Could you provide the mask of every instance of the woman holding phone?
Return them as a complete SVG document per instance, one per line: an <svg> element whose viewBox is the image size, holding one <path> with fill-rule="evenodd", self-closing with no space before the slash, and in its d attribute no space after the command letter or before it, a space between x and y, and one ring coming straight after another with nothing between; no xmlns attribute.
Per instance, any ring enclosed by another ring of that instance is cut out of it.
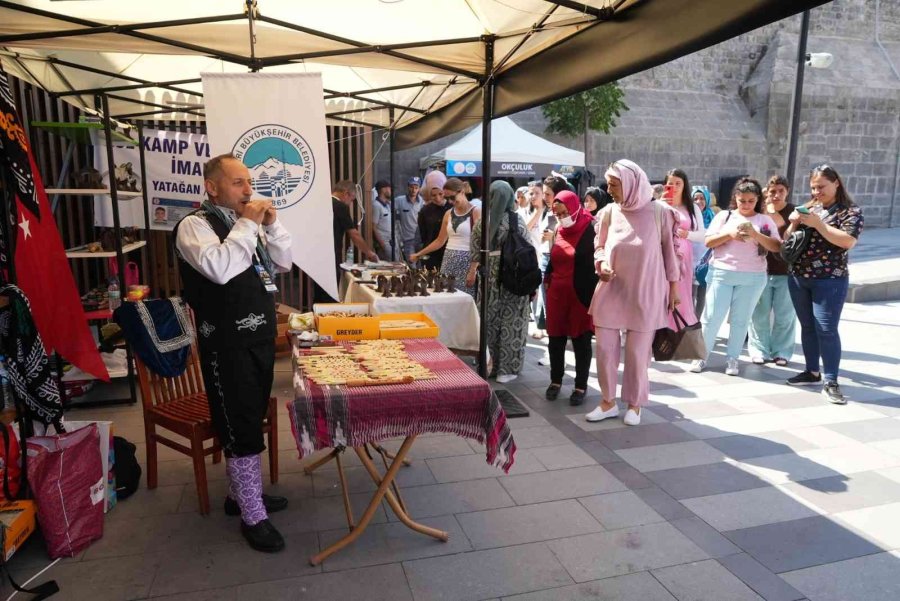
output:
<svg viewBox="0 0 900 601"><path fill-rule="evenodd" d="M790 385L816 385L824 379L822 394L832 404L846 404L838 382L841 353L841 343L838 326L848 287L848 253L856 244L864 224L862 210L853 203L839 174L829 165L820 165L812 170L810 177L811 200L790 214L786 237L790 235L802 225L811 229L810 238L805 251L791 267L788 285L792 301L801 326L801 340L806 363L806 370L788 380ZM820 372L820 356L823 364Z"/></svg>
<svg viewBox="0 0 900 601"><path fill-rule="evenodd" d="M739 374L738 358L743 347L752 313L766 284L767 263L766 258L767 252L778 252L781 248L781 240L776 225L770 217L762 213L763 196L760 184L752 178L743 178L736 184L732 197L737 208L719 213L712 221L706 235L706 246L714 250L708 267L706 303L701 319L707 354L713 350L717 334L726 317L731 316L726 356L725 374L735 376ZM692 363L691 371L699 374L706 366L706 360L697 360Z"/></svg>
<svg viewBox="0 0 900 601"><path fill-rule="evenodd" d="M691 195L687 174L682 169L673 169L668 172L663 198L678 214L678 222L676 226L676 251L681 264L681 278L679 282L679 297L684 300L677 309L688 325L693 325L698 321L694 311L693 292L693 273L695 261L693 242L704 242L706 229L704 225L702 213ZM669 328L676 330L680 329L674 319L674 314L669 313Z"/></svg>

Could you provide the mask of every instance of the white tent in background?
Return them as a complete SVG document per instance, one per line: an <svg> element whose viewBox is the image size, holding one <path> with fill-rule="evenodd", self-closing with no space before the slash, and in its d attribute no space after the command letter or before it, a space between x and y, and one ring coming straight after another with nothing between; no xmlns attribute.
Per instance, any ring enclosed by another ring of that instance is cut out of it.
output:
<svg viewBox="0 0 900 601"><path fill-rule="evenodd" d="M584 153L548 141L519 127L508 116L493 121L491 128L491 177L523 177L530 178L547 176L552 169L564 173L578 167L585 167ZM420 168L425 169L445 162L444 172L449 176L464 177L480 177L482 173L482 127L480 123L460 140L420 160Z"/></svg>

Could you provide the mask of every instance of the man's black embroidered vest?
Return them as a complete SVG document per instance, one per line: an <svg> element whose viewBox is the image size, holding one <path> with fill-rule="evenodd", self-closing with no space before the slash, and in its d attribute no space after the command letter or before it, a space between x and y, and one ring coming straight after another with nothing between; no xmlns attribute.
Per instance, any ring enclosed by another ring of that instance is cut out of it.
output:
<svg viewBox="0 0 900 601"><path fill-rule="evenodd" d="M183 297L194 311L198 343L201 350L213 351L248 346L265 341L274 341L276 334L276 324L274 296L266 290L253 264L223 285L212 282L181 258L180 253L176 252L178 258L183 288ZM202 208L189 214L206 219L222 243L231 230L221 219ZM175 240L180 222L173 231Z"/></svg>

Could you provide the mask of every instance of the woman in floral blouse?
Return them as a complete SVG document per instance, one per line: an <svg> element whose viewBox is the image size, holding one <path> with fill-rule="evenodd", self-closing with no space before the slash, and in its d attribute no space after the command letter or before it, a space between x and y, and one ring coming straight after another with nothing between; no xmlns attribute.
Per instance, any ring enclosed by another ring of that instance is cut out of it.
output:
<svg viewBox="0 0 900 601"><path fill-rule="evenodd" d="M860 208L854 204L838 173L827 164L814 168L810 175L811 200L804 206L807 211L795 210L789 217L790 225L785 235L789 236L802 225L812 229L808 245L798 260L792 265L789 290L801 327L801 340L806 362L806 370L787 381L793 385L816 385L824 379L823 396L830 402L837 404L847 403L837 382L841 355L841 345L838 326L848 287L848 251L854 247L863 228L863 216ZM820 356L822 361L824 374L820 372Z"/></svg>

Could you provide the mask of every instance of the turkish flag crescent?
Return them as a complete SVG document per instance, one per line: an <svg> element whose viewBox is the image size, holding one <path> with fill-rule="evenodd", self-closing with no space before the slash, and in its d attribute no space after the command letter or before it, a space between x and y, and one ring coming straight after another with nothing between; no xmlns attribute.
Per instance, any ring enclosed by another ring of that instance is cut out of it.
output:
<svg viewBox="0 0 900 601"><path fill-rule="evenodd" d="M27 296L31 305L33 318L48 354L54 350L80 369L108 382L109 376L89 329L56 223L50 208L46 193L13 104L5 73L0 68L0 159L8 164L15 176L17 218L15 254L15 264L17 283Z"/></svg>

